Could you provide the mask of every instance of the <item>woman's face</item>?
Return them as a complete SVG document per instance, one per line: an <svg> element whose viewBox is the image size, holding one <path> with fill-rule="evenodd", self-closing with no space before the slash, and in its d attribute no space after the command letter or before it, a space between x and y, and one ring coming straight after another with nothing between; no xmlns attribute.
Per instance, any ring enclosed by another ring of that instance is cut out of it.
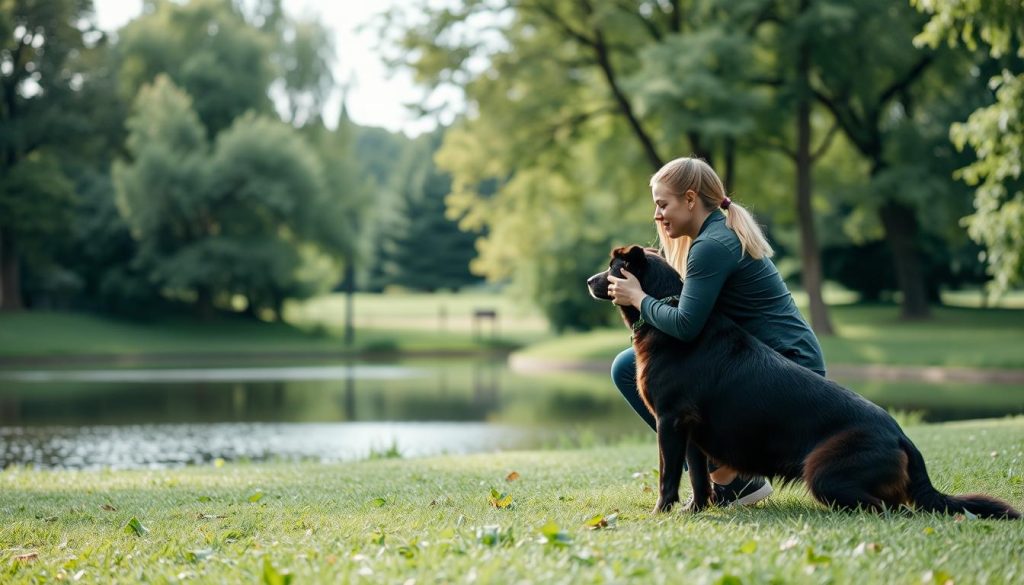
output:
<svg viewBox="0 0 1024 585"><path fill-rule="evenodd" d="M671 193L660 184L656 184L652 189L652 193L655 205L654 221L662 226L668 236L672 238L677 238L685 235L693 237L693 233L695 197L690 196L692 190L681 196L677 196Z"/></svg>

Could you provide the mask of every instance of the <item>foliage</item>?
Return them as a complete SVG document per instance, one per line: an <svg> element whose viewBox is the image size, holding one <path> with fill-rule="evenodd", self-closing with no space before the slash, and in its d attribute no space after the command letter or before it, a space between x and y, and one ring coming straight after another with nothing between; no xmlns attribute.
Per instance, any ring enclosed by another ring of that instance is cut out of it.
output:
<svg viewBox="0 0 1024 585"><path fill-rule="evenodd" d="M1024 5L1015 0L981 2L970 0L912 0L913 5L931 16L915 42L935 46L944 41L951 45L961 44L974 51L980 39L993 59L1001 59L1001 70L988 81L995 101L978 108L964 122L953 124L949 134L959 150L969 146L977 159L957 172L957 176L976 189L974 202L975 212L964 219L972 239L986 246L989 270L993 277L993 288L1001 292L1024 281L1024 175L1021 163L1024 158L1024 120L1020 106L1024 99L1024 68L1020 60L1024 55Z"/></svg>
<svg viewBox="0 0 1024 585"><path fill-rule="evenodd" d="M216 299L226 304L234 294L245 298L253 315L266 308L279 315L285 298L310 296L330 273L303 278L298 268L304 262L315 262L326 208L319 160L294 129L276 121L250 114L240 117L210 145L188 96L177 89L166 76L158 76L155 84L140 91L133 116L129 120L128 147L133 159L129 162L120 161L113 167L119 206L140 246L138 259L154 285L174 296L194 296L204 310Z"/></svg>
<svg viewBox="0 0 1024 585"><path fill-rule="evenodd" d="M470 231L461 231L456 222L446 217L444 197L450 192L451 178L434 165L433 157L443 136L443 129L414 140L405 153L405 160L398 165L392 185L401 198L395 210L400 219L389 226L384 256L380 259L387 274L387 282L410 289L433 292L442 289L456 290L479 280L469 271L470 262L476 254L475 245L476 235Z"/></svg>
<svg viewBox="0 0 1024 585"><path fill-rule="evenodd" d="M52 288L75 288L74 278L55 268L55 243L67 239L68 212L73 198L73 191L59 164L59 152L88 134L88 112L81 109L80 96L89 84L88 57L103 37L90 27L91 2L83 0L0 2L0 308L15 310L23 308L21 266L26 261L32 264L37 283L43 278L62 280Z"/></svg>
<svg viewBox="0 0 1024 585"><path fill-rule="evenodd" d="M210 138L231 125L235 118L250 110L265 113L271 110L267 90L273 78L270 55L274 42L273 37L248 24L232 0L193 0L184 4L173 2L154 3L154 10L127 24L119 33L118 49L121 55L119 77L122 94L130 101L146 84L152 84L158 75L164 74L193 99L195 112Z"/></svg>

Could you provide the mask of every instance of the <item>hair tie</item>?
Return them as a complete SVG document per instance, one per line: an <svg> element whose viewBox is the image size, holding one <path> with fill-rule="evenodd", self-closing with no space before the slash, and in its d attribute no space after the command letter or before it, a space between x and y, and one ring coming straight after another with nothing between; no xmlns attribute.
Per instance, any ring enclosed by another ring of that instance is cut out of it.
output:
<svg viewBox="0 0 1024 585"><path fill-rule="evenodd" d="M732 202L730 198L726 195L721 202L720 204L720 208L727 211Z"/></svg>

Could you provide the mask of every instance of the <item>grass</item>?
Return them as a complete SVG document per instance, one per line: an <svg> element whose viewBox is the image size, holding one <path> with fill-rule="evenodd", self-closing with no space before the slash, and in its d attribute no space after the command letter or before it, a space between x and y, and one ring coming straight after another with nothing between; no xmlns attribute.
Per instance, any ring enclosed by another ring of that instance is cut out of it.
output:
<svg viewBox="0 0 1024 585"><path fill-rule="evenodd" d="M1024 316L1024 311L1013 309L982 309L951 307L935 307L933 319L918 322L900 320L897 306L850 305L831 307L831 315L837 330L837 336L821 339L827 364L867 364L922 365L998 368L1024 368ZM573 361L609 360L629 344L629 332L623 326L581 334L564 336L540 342L521 351L520 355L533 358Z"/></svg>
<svg viewBox="0 0 1024 585"><path fill-rule="evenodd" d="M785 489L754 509L716 509L694 517L679 513L652 517L657 455L652 441L569 451L519 452L406 460L386 458L339 465L305 463L260 465L232 464L157 471L44 472L17 468L0 472L0 581L13 584L49 581L116 582L286 582L285 572L297 583L369 582L588 583L622 582L667 583L825 583L1020 582L1024 577L1024 533L1019 522L983 521L926 514L885 516L831 512L814 503L799 487ZM982 491L1024 506L1024 418L912 427L909 432L926 456L934 483L946 492Z"/></svg>
<svg viewBox="0 0 1024 585"><path fill-rule="evenodd" d="M243 318L221 317L208 323L181 317L160 317L145 322L82 313L36 312L0 315L0 356L20 356L94 354L233 354L257 352L268 353L400 353L469 352L519 346L546 335L546 325L541 318L500 295L483 293L433 294L356 295L356 334L354 346L348 349L343 342L344 299L342 295L330 295L302 303L290 303L286 309L286 323L266 323ZM475 331L471 315L476 308L496 310L498 314L497 332L492 332L491 323L483 323L479 332Z"/></svg>

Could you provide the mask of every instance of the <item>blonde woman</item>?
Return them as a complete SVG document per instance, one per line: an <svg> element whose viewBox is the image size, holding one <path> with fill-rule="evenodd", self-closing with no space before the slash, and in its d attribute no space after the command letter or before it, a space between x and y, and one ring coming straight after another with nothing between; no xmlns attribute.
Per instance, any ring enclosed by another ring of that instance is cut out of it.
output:
<svg viewBox="0 0 1024 585"><path fill-rule="evenodd" d="M623 278L610 277L609 293L617 305L637 307L646 323L681 340L692 340L699 334L711 311L719 311L790 360L824 376L825 366L819 342L794 303L792 296L771 260L773 250L749 212L729 199L719 177L705 161L695 158L679 158L664 165L650 180L655 209L654 217L663 253L669 262L684 276L677 306L646 295L635 277L623 270ZM712 468L716 505L751 505L768 497L774 490L764 477L742 478L729 467ZM629 348L618 355L612 364L612 379L629 404L654 429L657 424L636 391L634 349Z"/></svg>

